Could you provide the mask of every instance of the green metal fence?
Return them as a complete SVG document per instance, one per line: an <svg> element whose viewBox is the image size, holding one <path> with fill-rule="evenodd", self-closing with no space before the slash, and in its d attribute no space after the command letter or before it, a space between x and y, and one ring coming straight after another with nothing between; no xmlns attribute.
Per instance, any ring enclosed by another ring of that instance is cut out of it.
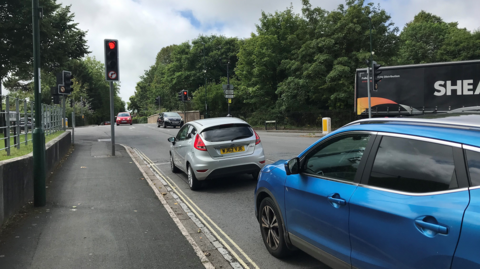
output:
<svg viewBox="0 0 480 269"><path fill-rule="evenodd" d="M23 99L6 97L5 98L5 110L0 112L2 118L0 126L0 151L5 149L9 157L11 148L15 148L19 149L23 146L26 146L30 143L32 143L32 133L35 126L35 118L34 103ZM62 117L63 109L58 105L50 105L42 104L42 121L46 136L63 130Z"/></svg>

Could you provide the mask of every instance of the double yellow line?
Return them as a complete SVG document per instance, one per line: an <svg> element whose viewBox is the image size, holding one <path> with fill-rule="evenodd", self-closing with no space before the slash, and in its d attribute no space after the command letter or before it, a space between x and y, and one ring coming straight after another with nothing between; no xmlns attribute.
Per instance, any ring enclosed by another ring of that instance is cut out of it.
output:
<svg viewBox="0 0 480 269"><path fill-rule="evenodd" d="M137 149L135 149L140 156L149 164L151 168L171 186L173 190L176 194L189 208L196 216L214 235L229 251L244 268L250 268L245 262L218 234L209 224L205 219L209 221L238 251L254 268L259 269L259 268L243 250L214 222L180 189L176 183L167 176L164 176L163 174L151 160L142 152ZM197 213L200 212L201 214Z"/></svg>

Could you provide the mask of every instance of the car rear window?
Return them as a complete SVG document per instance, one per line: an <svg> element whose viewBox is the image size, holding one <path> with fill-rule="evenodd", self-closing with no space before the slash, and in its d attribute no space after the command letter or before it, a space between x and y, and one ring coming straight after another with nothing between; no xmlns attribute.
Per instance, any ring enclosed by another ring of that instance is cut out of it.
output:
<svg viewBox="0 0 480 269"><path fill-rule="evenodd" d="M127 113L119 113L118 117L119 116L122 117L126 117L131 116Z"/></svg>
<svg viewBox="0 0 480 269"><path fill-rule="evenodd" d="M213 127L207 129L202 132L205 140L210 142L214 142L227 141L235 139L247 138L253 136L253 132L249 125L243 124L224 124L226 125L221 125Z"/></svg>

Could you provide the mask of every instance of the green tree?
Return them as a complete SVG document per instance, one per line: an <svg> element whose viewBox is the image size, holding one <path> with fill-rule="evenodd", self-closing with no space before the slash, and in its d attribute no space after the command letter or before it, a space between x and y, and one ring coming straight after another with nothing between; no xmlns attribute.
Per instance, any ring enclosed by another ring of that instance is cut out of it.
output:
<svg viewBox="0 0 480 269"><path fill-rule="evenodd" d="M438 62L448 61L469 60L478 59L480 56L480 40L477 33L472 33L465 29L458 28L458 23L455 22L449 23L444 22L440 17L424 11L420 11L411 22L407 23L400 35L400 49L398 59L398 64L414 64Z"/></svg>
<svg viewBox="0 0 480 269"><path fill-rule="evenodd" d="M0 5L0 81L9 76L8 80L13 81L26 80L30 80L33 73L33 67L32 2L29 0L5 0ZM74 14L70 12L70 6L63 7L52 0L40 0L40 5L43 9L43 19L40 21L41 51L41 69L49 73L55 72L68 66L69 61L73 59L79 59L89 53L85 38L86 32L78 29L77 24L73 22ZM23 90L32 90L29 83ZM16 90L19 88L13 88L10 90Z"/></svg>

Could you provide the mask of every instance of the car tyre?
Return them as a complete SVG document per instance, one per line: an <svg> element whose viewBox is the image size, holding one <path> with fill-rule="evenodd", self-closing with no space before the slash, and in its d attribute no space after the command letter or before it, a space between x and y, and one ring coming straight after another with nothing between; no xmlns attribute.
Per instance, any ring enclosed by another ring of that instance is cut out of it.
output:
<svg viewBox="0 0 480 269"><path fill-rule="evenodd" d="M179 171L179 170L175 165L173 158L173 157L170 153L170 161L171 171L174 173L178 173Z"/></svg>
<svg viewBox="0 0 480 269"><path fill-rule="evenodd" d="M260 205L258 213L260 226L263 241L266 247L270 254L278 258L284 258L289 256L293 252L287 246L286 241L285 243L284 226L279 211L274 202L270 197L266 197L268 198L263 199Z"/></svg>
<svg viewBox="0 0 480 269"><path fill-rule="evenodd" d="M189 186L191 190L198 190L200 187L201 183L196 177L190 165L188 165L187 170L187 177Z"/></svg>
<svg viewBox="0 0 480 269"><path fill-rule="evenodd" d="M163 122L163 128L167 128L166 124L167 123Z"/></svg>
<svg viewBox="0 0 480 269"><path fill-rule="evenodd" d="M132 123L129 124L132 125Z"/></svg>

